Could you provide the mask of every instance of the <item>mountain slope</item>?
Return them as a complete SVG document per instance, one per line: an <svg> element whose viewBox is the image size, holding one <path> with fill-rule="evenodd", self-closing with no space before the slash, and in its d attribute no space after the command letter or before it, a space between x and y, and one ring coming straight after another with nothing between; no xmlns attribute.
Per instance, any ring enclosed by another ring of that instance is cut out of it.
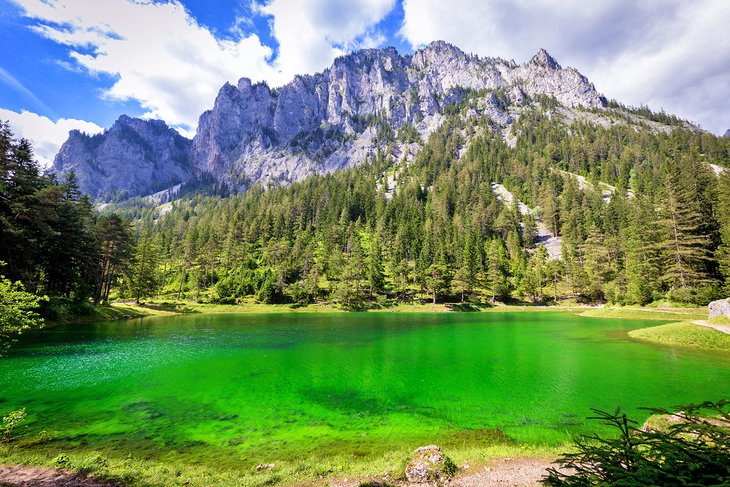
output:
<svg viewBox="0 0 730 487"><path fill-rule="evenodd" d="M123 115L105 133L89 136L76 130L70 132L69 138L63 145L55 158L51 171L62 177L72 171L77 174L81 190L97 200L118 199L151 194L190 179L194 173L190 155L191 141L183 137L160 120L139 120Z"/></svg>
<svg viewBox="0 0 730 487"><path fill-rule="evenodd" d="M312 76L298 76L289 85L273 90L261 83L253 84L244 77L235 87L227 83L220 91L213 108L202 115L194 141L193 159L199 170L211 173L219 180L243 186L263 180L292 182L315 172L327 172L356 164L374 155L378 147L378 130L387 132L412 124L424 138L440 124L447 107L457 104L472 92L482 90L488 116L501 124L510 124L512 119L505 106L505 101L523 103L527 98L542 95L552 96L565 106L602 107L607 103L588 80L572 68L563 68L543 49L528 63L521 65L499 59L473 57L444 42L435 42L409 56L400 56L394 48L379 50L362 50L337 59L331 68ZM500 98L486 94L497 90L504 90Z"/></svg>
<svg viewBox="0 0 730 487"><path fill-rule="evenodd" d="M573 68L562 68L546 51L541 50L528 62L522 65L496 58L482 58L467 54L446 42L437 41L411 55L401 56L394 48L362 50L336 59L330 68L310 76L297 76L291 83L276 89L242 78L236 86L229 84L222 86L212 109L201 115L197 132L192 144L159 121L142 121L122 116L109 131L91 138L74 131L60 150L51 171L61 175L71 170L78 172L83 189L97 199L151 194L177 183L198 179L213 180L234 190L244 189L259 181L275 184L296 181L314 173L324 173L358 164L376 155L385 142L392 143L392 150L399 155L416 138L424 139L443 122L445 114L468 98L480 98L476 115L489 118L502 127L508 127L520 114L513 109L515 104L528 104L536 97L549 96L565 107L601 108L608 104L588 80ZM395 133L402 128L412 135L405 141L395 141Z"/></svg>

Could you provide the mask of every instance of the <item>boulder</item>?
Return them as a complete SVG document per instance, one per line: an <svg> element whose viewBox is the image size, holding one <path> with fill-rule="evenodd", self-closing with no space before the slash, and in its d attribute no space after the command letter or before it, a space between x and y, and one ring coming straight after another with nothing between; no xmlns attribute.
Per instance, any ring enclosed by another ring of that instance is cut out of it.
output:
<svg viewBox="0 0 730 487"><path fill-rule="evenodd" d="M720 316L726 316L730 318L730 298L723 299L711 302L708 306L709 314L709 318Z"/></svg>
<svg viewBox="0 0 730 487"><path fill-rule="evenodd" d="M413 456L406 466L405 471L405 475L408 482L417 484L442 481L448 479L453 476L457 469L453 461L443 454L441 448L435 445L421 446L415 450Z"/></svg>

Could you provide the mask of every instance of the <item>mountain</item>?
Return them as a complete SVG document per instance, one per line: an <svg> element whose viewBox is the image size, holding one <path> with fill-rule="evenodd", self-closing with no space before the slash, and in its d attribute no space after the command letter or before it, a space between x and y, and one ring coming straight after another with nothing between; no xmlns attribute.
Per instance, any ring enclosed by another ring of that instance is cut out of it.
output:
<svg viewBox="0 0 730 487"><path fill-rule="evenodd" d="M724 137L730 137L730 129L729 129L725 132Z"/></svg>
<svg viewBox="0 0 730 487"><path fill-rule="evenodd" d="M327 172L359 163L376 153L378 125L395 131L406 125L413 125L421 135L427 135L440 124L445 107L457 104L473 92L503 90L511 101L523 102L527 96L550 95L566 106L603 107L607 102L586 78L572 68L563 68L543 49L528 63L521 65L499 59L473 57L444 42L435 42L409 56L401 56L395 49L363 50L336 59L332 67L312 76L298 76L288 85L273 90L263 83L253 84L245 77L235 86L227 84L220 90L213 108L201 115L193 146L193 159L198 168L234 185L244 185L263 180L292 182L315 172ZM484 111L501 124L509 124L513 119L495 97L485 97Z"/></svg>
<svg viewBox="0 0 730 487"><path fill-rule="evenodd" d="M260 181L273 184L294 182L314 173L325 173L357 164L375 156L385 140L395 142L393 152L401 155L414 140L423 140L441 124L450 108L475 99L474 116L491 118L498 127L507 128L520 116L520 108L543 96L554 98L558 105L568 108L603 109L608 102L583 75L573 68L563 68L545 50L541 50L527 63L470 55L443 41L436 41L410 55L400 55L394 48L361 50L336 59L331 67L315 75L296 76L292 82L276 90L243 77L235 86L227 83L220 90L212 108L201 115L196 135L191 143L160 121L142 121L123 116L105 133L91 137L73 131L55 159L52 171L60 175L74 169L79 176L82 189L98 199L149 194L187 180L208 178L238 191ZM395 141L395 134L401 130L412 135L405 140Z"/></svg>
<svg viewBox="0 0 730 487"><path fill-rule="evenodd" d="M140 120L123 115L104 133L89 136L76 130L70 132L69 138L62 146L55 158L51 171L62 177L73 170L78 177L80 189L96 200L118 199L151 194L190 179L195 173L190 156L192 142L159 120Z"/></svg>

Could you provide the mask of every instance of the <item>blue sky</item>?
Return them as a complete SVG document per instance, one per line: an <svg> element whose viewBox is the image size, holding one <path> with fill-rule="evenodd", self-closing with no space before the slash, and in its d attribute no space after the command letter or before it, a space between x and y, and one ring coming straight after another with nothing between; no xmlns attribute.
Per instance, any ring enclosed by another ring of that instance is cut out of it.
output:
<svg viewBox="0 0 730 487"><path fill-rule="evenodd" d="M723 0L594 0L347 0L0 0L0 119L9 120L16 133L31 140L40 161L48 165L71 128L94 132L109 127L120 114L163 119L189 137L195 133L198 115L211 106L218 90L226 81L235 83L242 75L278 87L299 73L312 73L326 68L336 56L359 48L393 46L406 54L434 40L443 39L471 53L526 62L540 47L545 48L563 65L573 66L587 76L601 93L630 105L644 104L687 118L720 135L730 126L730 38L725 33L730 21L730 2Z"/></svg>

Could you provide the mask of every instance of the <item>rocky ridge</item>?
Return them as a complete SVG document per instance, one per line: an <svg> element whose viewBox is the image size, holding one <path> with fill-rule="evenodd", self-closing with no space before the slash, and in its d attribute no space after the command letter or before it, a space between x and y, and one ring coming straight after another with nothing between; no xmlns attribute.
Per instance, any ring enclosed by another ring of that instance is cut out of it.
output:
<svg viewBox="0 0 730 487"><path fill-rule="evenodd" d="M228 83L221 88L212 108L201 115L196 135L191 142L160 121L145 121L122 116L107 132L91 137L74 131L56 156L52 171L60 175L73 170L79 175L82 189L97 199L123 196L148 195L188 180L205 176L236 190L244 189L253 183L284 184L299 180L313 173L325 173L357 164L374 155L387 140L396 154L402 152L408 143L399 143L394 135L403 127L414 128L423 140L442 123L449 108L470 97L479 97L477 116L491 118L498 126L507 128L520 113L512 108L544 95L555 98L564 107L604 108L606 100L585 77L573 68L563 68L543 49L526 63L470 55L443 41L436 41L410 55L400 55L394 48L361 50L336 59L332 66L317 74L297 76L289 84L276 89L242 78L235 86Z"/></svg>
<svg viewBox="0 0 730 487"><path fill-rule="evenodd" d="M148 195L165 189L190 179L195 173L189 154L192 142L159 120L141 120L122 115L107 131L92 136L73 130L55 158L51 171L62 177L72 171L77 175L80 189L96 200L106 200Z"/></svg>
<svg viewBox="0 0 730 487"><path fill-rule="evenodd" d="M483 92L482 112L500 125L509 125L513 120L505 104L524 102L527 98L542 95L553 96L565 106L602 107L607 103L586 78L572 68L562 68L546 51L541 50L527 63L519 65L511 61L469 55L440 40L409 56L401 56L395 49L363 50L336 59L332 67L312 76L298 76L289 84L277 89L242 78L236 86L226 84L220 91L213 108L201 116L193 143L194 159L199 170L211 173L219 180L242 186L263 180L287 182L298 180L314 172L328 172L361 162L377 151L378 133L412 124L424 139L441 123L445 109L477 91ZM495 92L502 89L501 98Z"/></svg>

